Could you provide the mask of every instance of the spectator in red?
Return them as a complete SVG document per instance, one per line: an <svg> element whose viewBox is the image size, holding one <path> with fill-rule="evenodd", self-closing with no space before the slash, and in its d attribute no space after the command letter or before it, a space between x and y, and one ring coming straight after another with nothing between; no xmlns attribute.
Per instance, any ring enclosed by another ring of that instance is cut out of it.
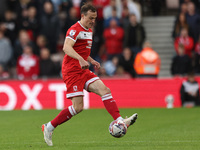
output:
<svg viewBox="0 0 200 150"><path fill-rule="evenodd" d="M22 80L26 78L26 79L28 78L37 79L37 78L39 74L39 60L38 56L34 55L32 51L32 47L30 46L25 46L23 50L23 54L18 58L17 63L17 74L19 79Z"/></svg>
<svg viewBox="0 0 200 150"><path fill-rule="evenodd" d="M117 26L117 23L115 19L112 19L110 22L110 24L109 28L105 29L103 35L104 35L105 43L105 47L108 58L108 59L112 59L112 57L116 56L120 54L121 54L122 50L123 44L124 31L122 27Z"/></svg>
<svg viewBox="0 0 200 150"><path fill-rule="evenodd" d="M178 55L179 51L178 50L178 45L181 44L183 44L184 45L185 53L186 54L191 57L191 53L193 49L194 45L194 41L193 38L188 35L188 30L186 28L182 28L184 29L181 29L180 36L179 36L176 38L174 43L175 49Z"/></svg>

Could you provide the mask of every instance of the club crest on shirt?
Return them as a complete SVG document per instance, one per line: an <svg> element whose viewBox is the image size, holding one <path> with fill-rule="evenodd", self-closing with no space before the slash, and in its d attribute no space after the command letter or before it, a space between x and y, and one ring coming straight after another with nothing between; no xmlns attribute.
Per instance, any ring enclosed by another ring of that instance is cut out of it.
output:
<svg viewBox="0 0 200 150"><path fill-rule="evenodd" d="M73 86L73 90L76 91L77 91L77 86Z"/></svg>

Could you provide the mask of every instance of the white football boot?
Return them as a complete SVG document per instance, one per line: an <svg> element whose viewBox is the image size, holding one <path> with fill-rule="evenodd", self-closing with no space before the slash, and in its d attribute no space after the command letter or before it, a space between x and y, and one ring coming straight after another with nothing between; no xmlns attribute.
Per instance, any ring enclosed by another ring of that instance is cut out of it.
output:
<svg viewBox="0 0 200 150"><path fill-rule="evenodd" d="M127 126L128 127L133 124L134 124L138 116L138 114L136 113L134 114L128 118L127 117L123 120Z"/></svg>
<svg viewBox="0 0 200 150"><path fill-rule="evenodd" d="M48 146L53 146L52 139L52 137L53 131L48 131L47 126L47 124L43 124L42 127L42 131L44 135L44 139Z"/></svg>

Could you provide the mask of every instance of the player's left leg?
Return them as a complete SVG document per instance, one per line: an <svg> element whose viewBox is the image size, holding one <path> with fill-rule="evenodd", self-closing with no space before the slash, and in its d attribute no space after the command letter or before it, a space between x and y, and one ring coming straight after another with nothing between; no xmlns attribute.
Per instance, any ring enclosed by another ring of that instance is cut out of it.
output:
<svg viewBox="0 0 200 150"><path fill-rule="evenodd" d="M127 126L128 127L133 124L136 120L138 115L137 114L137 113L134 114L128 118L124 119L122 118L119 112L119 110L116 103L111 94L111 92L109 88L105 86L105 85L101 80L97 80L95 81L89 85L88 90L89 91L94 93L100 96L101 96L103 102L105 107L110 114L113 118L114 120L119 119L123 119L124 123L125 122Z"/></svg>
<svg viewBox="0 0 200 150"><path fill-rule="evenodd" d="M97 80L95 81L88 86L88 91L92 92L100 96L101 96L101 98L107 111L108 111L115 121L117 119L122 119L121 115L120 114L119 110L116 103L111 94L111 92L109 88L105 86L105 85L101 80Z"/></svg>

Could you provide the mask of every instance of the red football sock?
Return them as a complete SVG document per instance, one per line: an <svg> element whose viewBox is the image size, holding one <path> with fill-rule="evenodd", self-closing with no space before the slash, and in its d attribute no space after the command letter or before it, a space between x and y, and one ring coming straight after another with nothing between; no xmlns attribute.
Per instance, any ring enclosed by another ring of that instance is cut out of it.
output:
<svg viewBox="0 0 200 150"><path fill-rule="evenodd" d="M118 117L122 117L121 116L119 112L119 110L116 103L111 94L107 94L101 97L103 102L106 109L110 114L113 118L115 121Z"/></svg>
<svg viewBox="0 0 200 150"><path fill-rule="evenodd" d="M70 106L69 107L62 110L51 122L51 123L55 129L58 125L59 125L69 120L70 118L71 120L71 117L77 114L73 106L72 105Z"/></svg>

